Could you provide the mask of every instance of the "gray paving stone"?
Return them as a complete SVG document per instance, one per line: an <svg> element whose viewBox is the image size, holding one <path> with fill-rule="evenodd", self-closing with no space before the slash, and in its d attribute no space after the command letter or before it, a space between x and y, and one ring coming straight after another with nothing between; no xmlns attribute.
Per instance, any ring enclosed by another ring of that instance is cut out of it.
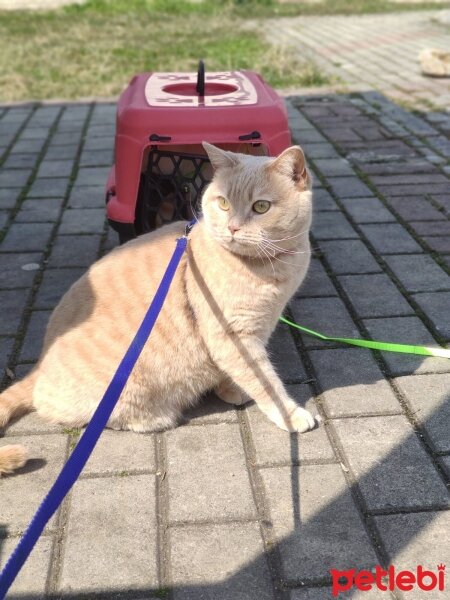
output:
<svg viewBox="0 0 450 600"><path fill-rule="evenodd" d="M14 153L10 154L3 164L4 169L26 169L30 170L33 169L37 160L37 156L32 154L18 154Z"/></svg>
<svg viewBox="0 0 450 600"><path fill-rule="evenodd" d="M293 339L291 333L290 327L286 324L280 323L277 327L269 342L268 351L271 362L282 380L286 382L300 382L306 379L306 374Z"/></svg>
<svg viewBox="0 0 450 600"><path fill-rule="evenodd" d="M346 274L367 273L380 272L381 269L371 254L361 240L335 240L331 241L320 241L320 247L323 252L333 271L337 274Z"/></svg>
<svg viewBox="0 0 450 600"><path fill-rule="evenodd" d="M371 191L358 177L354 176L352 177L340 177L332 180L332 188L339 198L358 198L372 195Z"/></svg>
<svg viewBox="0 0 450 600"><path fill-rule="evenodd" d="M249 420L251 433L256 453L256 465L272 465L300 464L306 460L331 461L335 462L333 450L326 434L325 428L322 424L306 434L290 434L275 426L262 412L254 402L246 408ZM288 392L301 406L305 407L313 414L317 414L312 392L308 385L286 385Z"/></svg>
<svg viewBox="0 0 450 600"><path fill-rule="evenodd" d="M404 197L387 198L388 203L405 221L418 220L424 220L428 221L433 220L443 220L445 215L436 208L435 208L427 198L420 196L408 196Z"/></svg>
<svg viewBox="0 0 450 600"><path fill-rule="evenodd" d="M10 188L0 188L0 209L4 210L5 209L11 209L16 205L17 199L20 193L20 190L15 188L14 189Z"/></svg>
<svg viewBox="0 0 450 600"><path fill-rule="evenodd" d="M450 374L436 374L432 376L409 376L396 378L396 382L411 404L416 418L425 430L435 451L440 452L450 452L450 438L449 434L450 412Z"/></svg>
<svg viewBox="0 0 450 600"><path fill-rule="evenodd" d="M61 469L65 459L67 444L67 436L54 434L40 436L34 435L26 436L8 437L7 444L21 444L27 449L29 458L27 464L16 472L14 476L2 478L0 489L0 504L2 508L2 523L7 526L9 535L23 532ZM49 523L46 529L54 529L54 516Z"/></svg>
<svg viewBox="0 0 450 600"><path fill-rule="evenodd" d="M243 445L237 425L225 423L195 427L180 427L166 433L167 444L169 495L169 518L171 523L190 521L220 520L234 518L256 518L256 513L246 467Z"/></svg>
<svg viewBox="0 0 450 600"><path fill-rule="evenodd" d="M57 236L52 248L48 263L48 267L88 267L97 259L101 236L99 235L64 235L62 236Z"/></svg>
<svg viewBox="0 0 450 600"><path fill-rule="evenodd" d="M63 147L67 145L67 146L71 146L75 145L79 146L81 139L81 130L77 132L59 132L54 134L51 139L52 146L59 146Z"/></svg>
<svg viewBox="0 0 450 600"><path fill-rule="evenodd" d="M1 308L0 319L0 335L14 335L20 324L29 293L29 291L25 289L21 290L0 290L0 304Z"/></svg>
<svg viewBox="0 0 450 600"><path fill-rule="evenodd" d="M418 304L432 322L438 334L446 340L450 340L450 323L448 317L450 313L450 292L436 292L432 293L413 294L413 298Z"/></svg>
<svg viewBox="0 0 450 600"><path fill-rule="evenodd" d="M307 579L329 577L329 568L346 568L350 565L355 569L371 568L378 562L352 499L340 465L313 465L301 467L282 467L263 469L261 473L264 483L275 538L281 556L284 580L298 582ZM320 531L326 531L326 536L321 535Z"/></svg>
<svg viewBox="0 0 450 600"><path fill-rule="evenodd" d="M31 174L31 169L0 169L0 187L11 188L21 188L25 186Z"/></svg>
<svg viewBox="0 0 450 600"><path fill-rule="evenodd" d="M414 311L394 285L388 276L384 274L374 274L370 275L359 275L339 276L338 278L350 300L359 317L392 316L414 314Z"/></svg>
<svg viewBox="0 0 450 600"><path fill-rule="evenodd" d="M0 253L0 289L13 289L22 287L27 288L31 287L33 281L36 275L37 269L28 266L33 265L40 265L42 258L42 253Z"/></svg>
<svg viewBox="0 0 450 600"><path fill-rule="evenodd" d="M400 406L390 387L369 351L361 349L343 348L312 351L309 354L323 391L324 404L330 417L335 417L351 415L363 415L385 413L400 413Z"/></svg>
<svg viewBox="0 0 450 600"><path fill-rule="evenodd" d="M415 221L409 222L409 225L415 230L417 234L422 236L426 235L431 236L450 236L450 222L442 220L440 221Z"/></svg>
<svg viewBox="0 0 450 600"><path fill-rule="evenodd" d="M227 600L231 598L238 600L251 600L255 598L263 600L273 600L272 583L265 556L258 523L230 523L229 524L195 525L170 528L172 584L174 600Z"/></svg>
<svg viewBox="0 0 450 600"><path fill-rule="evenodd" d="M66 146L54 145L50 143L45 153L45 160L66 160L75 159L78 153L79 149L79 145L77 144Z"/></svg>
<svg viewBox="0 0 450 600"><path fill-rule="evenodd" d="M4 337L0 337L0 374L4 374L7 363L12 353L14 342L13 338Z"/></svg>
<svg viewBox="0 0 450 600"><path fill-rule="evenodd" d="M440 183L436 184L430 183L407 185L402 185L388 186L378 185L377 188L385 197L390 196L408 196L432 194L443 194L448 193L448 182L444 183Z"/></svg>
<svg viewBox="0 0 450 600"><path fill-rule="evenodd" d="M426 184L430 182L430 174L416 174L411 173L407 174L374 175L370 178L375 185L401 185L422 184ZM436 171L432 176L432 183L445 183L449 180L443 175Z"/></svg>
<svg viewBox="0 0 450 600"><path fill-rule="evenodd" d="M336 296L337 292L334 286L319 259L312 257L308 271L303 282L297 291L294 297L304 297L327 296Z"/></svg>
<svg viewBox="0 0 450 600"><path fill-rule="evenodd" d="M322 587L318 588L310 588L298 589L291 592L290 600L334 600L335 596L332 593L332 588L325 588ZM387 600L388 598L385 593L377 589L373 589L369 591L357 591L354 586L350 591L339 592L338 600Z"/></svg>
<svg viewBox="0 0 450 600"><path fill-rule="evenodd" d="M432 251L439 253L450 253L450 236L446 235L447 236L436 236L430 237L426 236L422 238L425 243L430 247Z"/></svg>
<svg viewBox="0 0 450 600"><path fill-rule="evenodd" d="M339 208L335 201L327 190L321 188L313 191L313 212L322 211L338 211Z"/></svg>
<svg viewBox="0 0 450 600"><path fill-rule="evenodd" d="M102 208L105 212L105 192L104 185L97 186L74 186L71 191L68 204L68 207L73 209L78 208L82 208L86 209L91 208Z"/></svg>
<svg viewBox="0 0 450 600"><path fill-rule="evenodd" d="M102 151L114 149L114 135L102 137L93 137L87 138L84 144L83 149L87 151L102 150Z"/></svg>
<svg viewBox="0 0 450 600"><path fill-rule="evenodd" d="M20 141L25 140L32 140L36 139L44 141L47 139L49 132L49 126L42 127L44 126L33 126L33 123L30 121L27 126L22 132L19 139Z"/></svg>
<svg viewBox="0 0 450 600"><path fill-rule="evenodd" d="M303 130L299 140L301 144L306 146L306 149L309 144L328 143L326 139L316 128L311 130Z"/></svg>
<svg viewBox="0 0 450 600"><path fill-rule="evenodd" d="M26 140L22 140L16 141L12 149L12 153L27 154L31 154L35 155L41 152L46 140L41 138L42 139Z"/></svg>
<svg viewBox="0 0 450 600"><path fill-rule="evenodd" d="M46 535L40 537L29 558L24 565L10 589L8 596L11 600L18 598L25 600L35 598L37 594L43 598L45 591L48 571L50 565L53 540L51 536ZM20 538L11 538L4 540L0 540L1 553L0 560L0 566L4 566L7 558L11 555L18 543Z"/></svg>
<svg viewBox="0 0 450 600"><path fill-rule="evenodd" d="M347 176L354 177L355 174L348 160L344 158L340 158L336 159L319 159L315 160L314 164L325 177Z"/></svg>
<svg viewBox="0 0 450 600"><path fill-rule="evenodd" d="M71 509L66 530L67 534L61 577L60 590L73 593L92 592L105 588L111 591L139 589L157 586L156 542L157 537L155 513L155 484L153 475L134 476L79 480L74 487L71 500Z"/></svg>
<svg viewBox="0 0 450 600"><path fill-rule="evenodd" d="M339 158L340 156L333 146L326 142L321 142L317 143L308 143L304 150L307 158ZM296 142L302 144L302 136L300 131L299 133L293 136Z"/></svg>
<svg viewBox="0 0 450 600"><path fill-rule="evenodd" d="M395 564L396 571L405 570L416 571L417 565L422 565L424 569L437 573L437 565L443 564L448 566L450 559L450 548L447 537L444 532L448 531L450 526L450 512L432 512L376 516L375 523L392 564ZM404 597L410 600L424 600L428 597L443 600L447 592L431 591L423 591L416 586L411 592L407 592ZM431 580L427 579L427 583Z"/></svg>
<svg viewBox="0 0 450 600"><path fill-rule="evenodd" d="M95 123L95 116L90 124L86 133L87 138L96 137L106 137L115 135L115 121L116 120L112 119L106 123Z"/></svg>
<svg viewBox="0 0 450 600"><path fill-rule="evenodd" d="M43 251L48 243L53 228L53 224L43 223L35 223L31 224L27 223L13 223L7 233L0 246L1 251L16 251L20 252L35 251Z"/></svg>
<svg viewBox="0 0 450 600"><path fill-rule="evenodd" d="M300 325L316 331L324 335L330 336L351 337L359 337L359 332L356 326L340 298L295 298L290 304L295 322ZM305 334L301 334L304 343L307 348L314 347L326 347L330 343Z"/></svg>
<svg viewBox="0 0 450 600"><path fill-rule="evenodd" d="M56 434L62 434L68 430L59 425L48 422L39 416L35 411L19 418L10 424L9 424L5 433L5 443L9 443L9 437L23 436L33 434L47 434L51 433ZM14 370L18 381L25 375L22 368L26 366L29 373L33 365L17 365Z"/></svg>
<svg viewBox="0 0 450 600"><path fill-rule="evenodd" d="M448 507L450 503L450 495L428 456L421 446L413 429L404 416L395 415L354 419L336 420L334 424L342 447L369 510L382 509L413 509L439 507Z"/></svg>
<svg viewBox="0 0 450 600"><path fill-rule="evenodd" d="M430 347L440 347L418 317L412 316L410 317L398 317L378 319L370 319L364 320L364 324L373 339L381 341L386 341L403 344L423 345ZM450 361L444 358L395 353L396 352L382 352L383 357L387 364L392 375L400 375L418 373L440 373L450 371Z"/></svg>
<svg viewBox="0 0 450 600"><path fill-rule="evenodd" d="M350 238L358 238L357 234L344 215L338 212L319 212L314 215L312 226L312 232L315 238L319 240Z"/></svg>
<svg viewBox="0 0 450 600"><path fill-rule="evenodd" d="M54 223L58 220L63 202L63 198L38 199L30 199L26 200L22 203L19 211L15 217L15 222L26 222L30 223L43 222L49 222Z"/></svg>
<svg viewBox="0 0 450 600"><path fill-rule="evenodd" d="M27 194L27 197L32 198L34 197L39 198L55 198L64 197L69 183L68 178L36 178Z"/></svg>
<svg viewBox="0 0 450 600"><path fill-rule="evenodd" d="M83 151L80 158L80 166L83 167L107 166L111 166L113 162L113 153L112 148L107 150L91 150Z"/></svg>
<svg viewBox="0 0 450 600"><path fill-rule="evenodd" d="M383 222L381 223L396 221L395 217L386 208L377 197L368 197L364 198L346 198L340 199L343 205L355 223L374 223Z"/></svg>
<svg viewBox="0 0 450 600"><path fill-rule="evenodd" d="M388 223L384 224L365 224L361 225L362 231L377 252L381 254L417 253L421 253L422 249L412 237L400 224L395 223Z"/></svg>
<svg viewBox="0 0 450 600"><path fill-rule="evenodd" d="M448 477L450 477L450 456L444 456L439 459L439 460L445 472L447 473Z"/></svg>
<svg viewBox="0 0 450 600"><path fill-rule="evenodd" d="M236 411L233 406L221 400L212 392L201 399L200 403L194 407L186 411L183 415L183 422L188 425L211 424L225 422L237 423L237 416Z"/></svg>
<svg viewBox="0 0 450 600"><path fill-rule="evenodd" d="M66 269L50 269L45 272L44 276L35 300L34 308L39 309L53 309L72 284L84 273L84 269L76 268L70 268Z"/></svg>
<svg viewBox="0 0 450 600"><path fill-rule="evenodd" d="M436 291L450 289L450 277L436 263L430 256L424 255L400 255L385 257L385 260L396 276L409 292L430 291Z"/></svg>
<svg viewBox="0 0 450 600"><path fill-rule="evenodd" d="M9 215L6 211L0 211L0 230L2 230L5 226L7 222L8 221Z"/></svg>
<svg viewBox="0 0 450 600"><path fill-rule="evenodd" d="M154 436L147 434L137 433L126 431L114 431L104 430L94 450L83 471L84 474L111 474L113 473L124 474L138 470L144 470L148 472L156 470Z"/></svg>
<svg viewBox="0 0 450 600"><path fill-rule="evenodd" d="M86 186L105 185L110 169L109 167L92 167L88 168L80 168L74 185L81 186Z"/></svg>
<svg viewBox="0 0 450 600"><path fill-rule="evenodd" d="M74 163L73 160L50 160L48 159L41 162L37 175L40 178L59 178L61 177L66 178L71 175Z"/></svg>
<svg viewBox="0 0 450 600"><path fill-rule="evenodd" d="M19 358L20 362L37 361L41 353L45 332L51 313L49 310L40 310L38 311L33 311L31 316L23 342Z"/></svg>
<svg viewBox="0 0 450 600"><path fill-rule="evenodd" d="M64 213L59 230L60 234L93 233L102 233L105 220L105 209L84 209L72 208Z"/></svg>

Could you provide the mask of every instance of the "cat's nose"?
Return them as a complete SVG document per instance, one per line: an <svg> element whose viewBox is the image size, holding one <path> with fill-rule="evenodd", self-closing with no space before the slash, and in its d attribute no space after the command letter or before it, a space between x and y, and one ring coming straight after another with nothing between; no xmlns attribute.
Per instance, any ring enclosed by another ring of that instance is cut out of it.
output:
<svg viewBox="0 0 450 600"><path fill-rule="evenodd" d="M229 223L228 226L228 228L232 235L234 235L234 233L240 229L240 227L236 225Z"/></svg>

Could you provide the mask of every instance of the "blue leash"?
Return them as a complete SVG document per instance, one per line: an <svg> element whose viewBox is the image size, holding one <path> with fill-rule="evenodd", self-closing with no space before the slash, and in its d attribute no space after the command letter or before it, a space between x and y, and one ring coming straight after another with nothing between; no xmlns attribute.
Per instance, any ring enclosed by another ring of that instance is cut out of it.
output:
<svg viewBox="0 0 450 600"><path fill-rule="evenodd" d="M178 238L175 250L151 304L131 344L118 367L116 372L83 434L52 487L37 510L27 529L0 574L0 600L4 600L5 596L35 545L45 526L56 511L67 494L77 479L93 450L122 392L158 317L178 265L187 245L188 235L195 222L194 220L186 226L184 237Z"/></svg>

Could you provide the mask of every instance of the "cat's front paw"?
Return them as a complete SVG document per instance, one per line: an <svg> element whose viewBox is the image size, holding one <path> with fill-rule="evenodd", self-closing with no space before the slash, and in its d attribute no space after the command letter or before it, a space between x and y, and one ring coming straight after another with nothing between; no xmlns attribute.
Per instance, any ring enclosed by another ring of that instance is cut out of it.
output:
<svg viewBox="0 0 450 600"><path fill-rule="evenodd" d="M279 413L272 420L282 429L289 432L294 432L303 433L315 428L316 422L310 412L300 407L296 407L289 415L283 415Z"/></svg>

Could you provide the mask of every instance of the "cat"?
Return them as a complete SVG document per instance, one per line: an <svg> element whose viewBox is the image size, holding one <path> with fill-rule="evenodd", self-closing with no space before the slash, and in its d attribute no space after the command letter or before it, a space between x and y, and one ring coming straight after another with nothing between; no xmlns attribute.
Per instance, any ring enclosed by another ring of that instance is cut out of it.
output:
<svg viewBox="0 0 450 600"><path fill-rule="evenodd" d="M150 337L108 422L110 428L147 432L167 429L176 425L184 409L195 405L205 392L212 390L225 402L238 405L253 399L266 416L285 431L306 432L315 426L314 417L290 398L269 360L265 347L285 306L304 278L310 262L309 230L311 223L312 183L302 149L297 146L290 147L275 158L241 154L223 150L205 142L204 147L215 173L202 198L202 215L190 233L187 251L180 262L166 300ZM80 427L87 424L140 324L175 247L176 239L184 233L185 222L175 222L137 238L115 249L94 264L66 293L50 317L39 361L27 377L6 389L0 396L0 428L12 419L34 410L45 419L70 427ZM11 445L0 448L0 474L10 473L27 462L23 446Z"/></svg>

